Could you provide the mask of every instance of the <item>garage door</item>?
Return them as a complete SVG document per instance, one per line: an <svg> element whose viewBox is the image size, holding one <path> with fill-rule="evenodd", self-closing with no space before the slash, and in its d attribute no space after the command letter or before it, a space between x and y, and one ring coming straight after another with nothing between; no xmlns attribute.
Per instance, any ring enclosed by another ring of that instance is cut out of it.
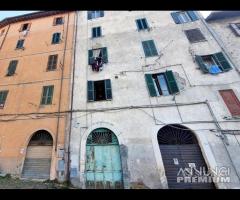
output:
<svg viewBox="0 0 240 200"><path fill-rule="evenodd" d="M186 175L191 178L192 177L205 177L198 174L200 170L204 170L204 168L207 173L207 166L201 152L201 150L193 133L185 127L179 125L175 125L171 126L166 126L161 129L158 134L158 141L159 145L165 170L165 174L167 178L168 184L169 189L213 189L215 188L214 184L208 181L204 182L198 181L194 182L193 180L198 180L196 179L184 179L185 174ZM177 179L178 177L182 177L182 179Z"/></svg>

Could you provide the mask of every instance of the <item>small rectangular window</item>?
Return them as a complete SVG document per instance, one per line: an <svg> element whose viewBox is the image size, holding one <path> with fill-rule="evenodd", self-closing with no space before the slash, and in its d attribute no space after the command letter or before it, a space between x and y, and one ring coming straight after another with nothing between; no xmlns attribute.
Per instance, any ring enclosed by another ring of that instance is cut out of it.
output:
<svg viewBox="0 0 240 200"><path fill-rule="evenodd" d="M189 41L192 43L203 41L204 41L206 40L202 33L199 29L192 29L188 30L185 30L185 33Z"/></svg>
<svg viewBox="0 0 240 200"><path fill-rule="evenodd" d="M88 56L89 64L90 65L94 64L97 60L98 62L98 59L102 59L100 60L104 63L102 64L107 63L108 63L108 55L107 48L105 47L102 48L89 50L88 52Z"/></svg>
<svg viewBox="0 0 240 200"><path fill-rule="evenodd" d="M147 20L144 18L140 19L137 19L136 21L137 27L139 31L142 30L148 29L149 28L148 25Z"/></svg>
<svg viewBox="0 0 240 200"><path fill-rule="evenodd" d="M223 99L226 105L232 116L240 116L240 102L236 95L235 94L233 90L229 89L230 90L220 90L219 92Z"/></svg>
<svg viewBox="0 0 240 200"><path fill-rule="evenodd" d="M24 43L24 39L20 39L22 40L18 40L16 47L16 49L21 49L25 47L23 47Z"/></svg>
<svg viewBox="0 0 240 200"><path fill-rule="evenodd" d="M230 26L233 31L234 32L236 36L240 36L240 23L230 23Z"/></svg>
<svg viewBox="0 0 240 200"><path fill-rule="evenodd" d="M15 74L16 69L18 62L18 60L12 60L11 62L10 60L9 66L7 72L6 76L7 74L7 76L11 76Z"/></svg>
<svg viewBox="0 0 240 200"><path fill-rule="evenodd" d="M149 40L147 41L143 41L142 44L144 51L146 57L157 56L158 54L158 53L153 40Z"/></svg>
<svg viewBox="0 0 240 200"><path fill-rule="evenodd" d="M8 91L6 90L2 91L0 91L0 109L3 109L5 104L8 93Z"/></svg>
<svg viewBox="0 0 240 200"><path fill-rule="evenodd" d="M29 30L30 24L28 23L24 23L26 24L22 24L20 30L20 32L24 31Z"/></svg>
<svg viewBox="0 0 240 200"><path fill-rule="evenodd" d="M58 55L57 54L55 55L51 55L48 57L48 61L47 70L50 71L54 70L58 67L57 66Z"/></svg>
<svg viewBox="0 0 240 200"><path fill-rule="evenodd" d="M42 94L41 105L47 105L52 104L53 93L54 87L53 85L49 86L44 86L43 89Z"/></svg>
<svg viewBox="0 0 240 200"><path fill-rule="evenodd" d="M105 79L107 80L95 81L88 81L88 85L87 83L88 89L88 101L97 101L106 100L110 100L112 99L112 95L111 80L109 79Z"/></svg>
<svg viewBox="0 0 240 200"><path fill-rule="evenodd" d="M102 37L101 36L101 27L96 27L92 28L92 38Z"/></svg>
<svg viewBox="0 0 240 200"><path fill-rule="evenodd" d="M104 11L88 11L88 20L97 18L105 16L104 15Z"/></svg>
<svg viewBox="0 0 240 200"><path fill-rule="evenodd" d="M189 22L198 20L199 19L195 12L193 11L182 11L178 12L175 12L171 13L171 15L173 19L176 24L180 24Z"/></svg>
<svg viewBox="0 0 240 200"><path fill-rule="evenodd" d="M60 39L61 33L54 33L52 37L52 44L56 44L60 43Z"/></svg>
<svg viewBox="0 0 240 200"><path fill-rule="evenodd" d="M54 19L54 23L52 24L57 25L62 25L63 23L63 17L58 17Z"/></svg>

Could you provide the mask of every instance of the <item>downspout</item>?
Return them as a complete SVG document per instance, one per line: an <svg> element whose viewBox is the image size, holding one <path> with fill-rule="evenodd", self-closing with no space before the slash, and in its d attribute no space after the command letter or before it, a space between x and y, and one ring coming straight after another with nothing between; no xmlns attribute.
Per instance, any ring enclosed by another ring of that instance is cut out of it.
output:
<svg viewBox="0 0 240 200"><path fill-rule="evenodd" d="M63 81L64 69L65 61L65 57L67 42L68 35L69 19L69 14L68 12L67 27L65 41L64 47L63 58L63 63L61 69L61 76L60 91L59 99L58 110L57 126L56 134L56 138L55 151L57 151L58 137L59 128L60 114L61 103L62 97L62 91Z"/></svg>
<svg viewBox="0 0 240 200"><path fill-rule="evenodd" d="M226 47L225 47L223 42L222 41L215 32L207 23L201 14L198 11L198 14L200 18L200 19L204 25L205 25L207 29L211 34L215 40L221 48L221 49L224 53L226 56L228 60L231 64L236 70L238 73L238 75L240 75L240 71L239 69L233 61L233 59L232 59L230 54L227 52Z"/></svg>
<svg viewBox="0 0 240 200"><path fill-rule="evenodd" d="M1 44L0 49L1 50L4 42L7 36L10 26L10 24L9 24L5 35Z"/></svg>
<svg viewBox="0 0 240 200"><path fill-rule="evenodd" d="M70 116L70 125L69 130L68 147L67 152L68 156L67 163L67 180L70 180L70 161L71 163L70 156L70 142L71 138L72 124L72 119L73 103L73 95L74 91L75 77L75 57L76 49L77 33L78 17L78 13L76 10L76 14L75 17L76 15L75 26L75 37L73 39L74 44L73 59L73 63L72 80L72 84L71 99Z"/></svg>

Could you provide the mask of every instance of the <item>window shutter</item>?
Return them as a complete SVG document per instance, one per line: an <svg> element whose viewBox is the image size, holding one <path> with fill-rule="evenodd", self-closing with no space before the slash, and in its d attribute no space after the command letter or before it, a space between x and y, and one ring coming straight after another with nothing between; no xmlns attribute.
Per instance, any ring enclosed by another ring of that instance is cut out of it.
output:
<svg viewBox="0 0 240 200"><path fill-rule="evenodd" d="M148 41L143 41L142 44L144 51L146 57L147 57L151 56L151 52L149 46L148 45Z"/></svg>
<svg viewBox="0 0 240 200"><path fill-rule="evenodd" d="M112 92L111 85L111 81L112 80L109 79L105 80L105 92L106 100L111 100L112 98Z"/></svg>
<svg viewBox="0 0 240 200"><path fill-rule="evenodd" d="M52 99L53 95L54 86L48 86L47 89L48 87L47 101L47 102L45 103L50 104L52 103Z"/></svg>
<svg viewBox="0 0 240 200"><path fill-rule="evenodd" d="M208 73L209 72L203 61L202 57L197 55L196 54L195 59L203 73Z"/></svg>
<svg viewBox="0 0 240 200"><path fill-rule="evenodd" d="M100 11L100 17L104 17L104 11Z"/></svg>
<svg viewBox="0 0 240 200"><path fill-rule="evenodd" d="M31 26L31 23L28 23L27 31L29 31Z"/></svg>
<svg viewBox="0 0 240 200"><path fill-rule="evenodd" d="M0 104L5 104L6 99L8 94L8 91L1 91L0 94Z"/></svg>
<svg viewBox="0 0 240 200"><path fill-rule="evenodd" d="M92 11L88 11L87 13L88 17L88 20L92 19Z"/></svg>
<svg viewBox="0 0 240 200"><path fill-rule="evenodd" d="M95 38L96 36L96 28L92 28L92 38Z"/></svg>
<svg viewBox="0 0 240 200"><path fill-rule="evenodd" d="M149 27L146 19L144 18L143 17L142 22L144 29L147 29Z"/></svg>
<svg viewBox="0 0 240 200"><path fill-rule="evenodd" d="M46 101L47 91L47 87L45 86L44 85L43 90L42 97L41 104L44 105Z"/></svg>
<svg viewBox="0 0 240 200"><path fill-rule="evenodd" d="M240 36L240 30L237 26L236 24L230 24L230 27L237 36Z"/></svg>
<svg viewBox="0 0 240 200"><path fill-rule="evenodd" d="M173 19L176 24L181 24L180 20L179 20L177 12L173 12L172 14L171 12L171 15Z"/></svg>
<svg viewBox="0 0 240 200"><path fill-rule="evenodd" d="M88 50L88 64L90 65L94 63L93 50Z"/></svg>
<svg viewBox="0 0 240 200"><path fill-rule="evenodd" d="M174 94L179 92L179 89L173 73L171 70L170 71L166 71L165 74L168 85L169 86L170 94Z"/></svg>
<svg viewBox="0 0 240 200"><path fill-rule="evenodd" d="M107 48L105 47L103 48L102 49L102 58L104 63L108 63L108 57Z"/></svg>
<svg viewBox="0 0 240 200"><path fill-rule="evenodd" d="M220 53L213 54L213 56L214 60L215 60L220 68L224 71L228 71L233 68L231 66L229 63L222 52L218 52Z"/></svg>
<svg viewBox="0 0 240 200"><path fill-rule="evenodd" d="M153 40L151 40L150 39L149 44L151 51L151 55L154 56L158 55L158 53L155 45Z"/></svg>
<svg viewBox="0 0 240 200"><path fill-rule="evenodd" d="M11 61L8 68L8 72L7 75L10 76L14 74L15 72L18 61L16 60L12 61Z"/></svg>
<svg viewBox="0 0 240 200"><path fill-rule="evenodd" d="M52 44L56 43L56 33L54 33L52 37Z"/></svg>
<svg viewBox="0 0 240 200"><path fill-rule="evenodd" d="M145 79L148 87L149 93L151 97L157 96L157 95L154 83L152 77L152 75L150 74L145 74Z"/></svg>
<svg viewBox="0 0 240 200"><path fill-rule="evenodd" d="M193 21L195 21L199 19L195 12L193 11L187 11L187 13L190 17L192 20Z"/></svg>
<svg viewBox="0 0 240 200"><path fill-rule="evenodd" d="M57 18L54 18L53 23L54 27L56 24Z"/></svg>
<svg viewBox="0 0 240 200"><path fill-rule="evenodd" d="M101 27L98 27L98 36L101 36L102 34Z"/></svg>
<svg viewBox="0 0 240 200"><path fill-rule="evenodd" d="M136 23L138 30L141 30L142 29L142 25L140 20L138 19L137 18Z"/></svg>
<svg viewBox="0 0 240 200"><path fill-rule="evenodd" d="M87 84L88 97L88 101L94 101L95 99L94 83L93 81L88 81Z"/></svg>

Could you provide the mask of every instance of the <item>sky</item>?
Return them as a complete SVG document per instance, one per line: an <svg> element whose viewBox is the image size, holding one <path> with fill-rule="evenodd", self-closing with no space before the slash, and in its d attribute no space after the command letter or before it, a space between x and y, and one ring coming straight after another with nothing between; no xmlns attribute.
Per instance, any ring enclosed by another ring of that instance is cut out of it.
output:
<svg viewBox="0 0 240 200"><path fill-rule="evenodd" d="M20 15L26 14L34 12L37 12L35 11L0 11L0 21L4 19L4 18L17 16ZM200 11L204 17L205 18L212 12L210 11Z"/></svg>

